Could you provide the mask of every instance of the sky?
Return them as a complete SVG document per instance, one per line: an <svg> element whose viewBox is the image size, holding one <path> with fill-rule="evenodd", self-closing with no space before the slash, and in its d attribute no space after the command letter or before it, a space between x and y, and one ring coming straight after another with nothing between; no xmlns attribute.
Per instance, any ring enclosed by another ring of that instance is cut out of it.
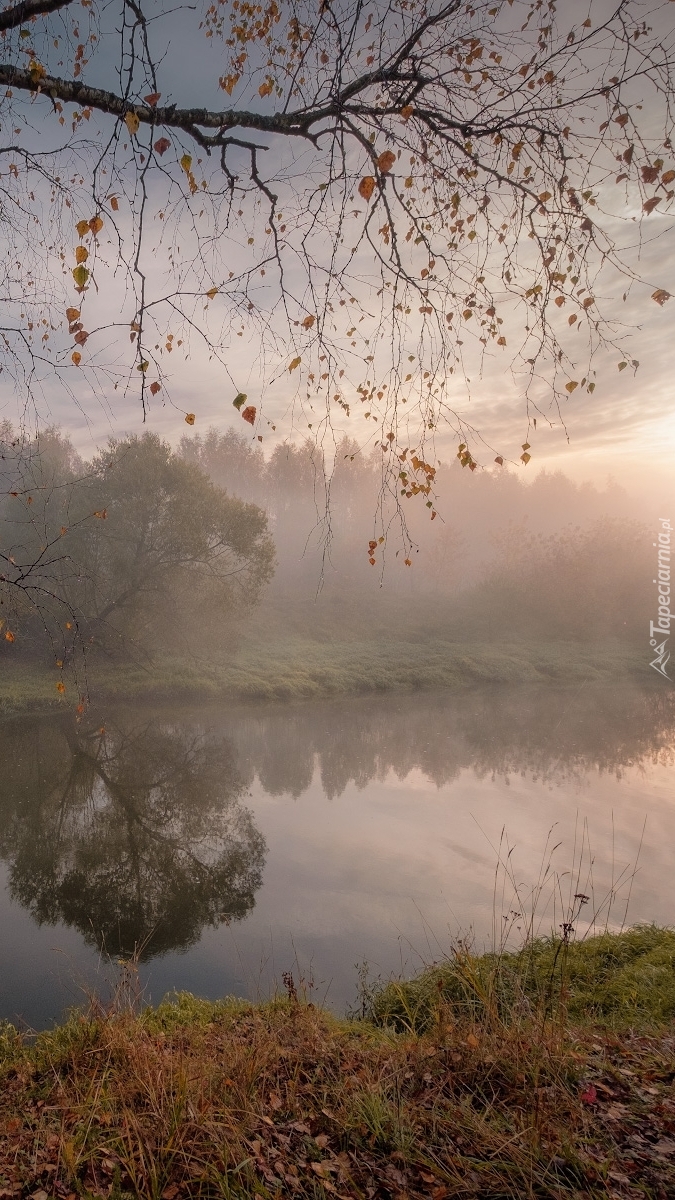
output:
<svg viewBox="0 0 675 1200"><path fill-rule="evenodd" d="M675 300L661 307L650 300L649 287L634 287L624 304L618 294L619 281L608 278L602 299L606 309L631 330L630 353L641 365L617 371L616 355L602 354L597 362L598 384L593 396L581 388L566 400L561 414L547 411L546 388L540 393L544 408L534 433L528 423L521 389L497 355L487 362L481 378L471 365L470 398L456 377L446 381L446 401L481 434L474 454L482 466L491 467L496 452L520 470L532 476L539 469L561 469L574 478L604 482L609 474L631 489L669 506L674 514L675 408L673 386L675 367L673 344ZM232 405L234 387L247 393L264 412L265 426L261 425L264 451L269 453L278 439L301 440L310 434L307 412L293 402L294 386L285 372L275 383L267 383L256 348L247 333L238 341L234 336L225 366L213 361L193 337L187 361L171 361L171 377L166 388L151 401L144 419L136 389L89 388L80 380L76 399L60 388L46 385L40 398L41 422L57 424L69 432L81 453L87 456L111 437L151 429L175 444L186 431L185 412L195 413L194 432L204 432L210 425L243 427ZM204 91L204 79L216 79L220 49L191 32L192 15L178 13L172 20L162 70L173 94L220 105L224 96L213 86ZM671 217L657 212L648 217L647 238L639 253L641 270L653 286L675 292L675 243ZM356 410L350 418L339 412L334 423L336 435L345 432L369 446L376 435L363 421L363 412ZM0 415L16 420L17 399L7 378L0 380ZM457 451L455 432L441 428L436 433L435 450L439 459L446 460ZM97 299L113 320L123 284L106 279L111 291ZM620 228L631 221L628 198L624 213L611 197ZM518 460L524 439L533 445L531 461L524 467ZM126 333L113 333L108 344L114 348L115 338L126 339ZM570 15L586 5L566 6Z"/></svg>

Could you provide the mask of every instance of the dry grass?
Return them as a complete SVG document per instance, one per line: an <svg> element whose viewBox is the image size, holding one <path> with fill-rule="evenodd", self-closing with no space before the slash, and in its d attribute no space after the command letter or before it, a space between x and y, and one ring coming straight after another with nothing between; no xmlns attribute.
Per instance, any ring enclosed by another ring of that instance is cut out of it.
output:
<svg viewBox="0 0 675 1200"><path fill-rule="evenodd" d="M185 1198L297 1197L318 1200L334 1196L368 1200L443 1200L447 1197L648 1197L665 1200L675 1195L675 1038L672 1031L614 1034L591 1028L576 1030L528 1016L506 1022L494 1017L454 1019L442 1002L425 1033L399 1033L364 1023L341 1021L292 995L287 999L256 1006L234 1001L212 1004L186 996L136 1015L128 1009L79 1015L29 1045L8 1027L0 1041L0 1196L178 1200Z"/></svg>

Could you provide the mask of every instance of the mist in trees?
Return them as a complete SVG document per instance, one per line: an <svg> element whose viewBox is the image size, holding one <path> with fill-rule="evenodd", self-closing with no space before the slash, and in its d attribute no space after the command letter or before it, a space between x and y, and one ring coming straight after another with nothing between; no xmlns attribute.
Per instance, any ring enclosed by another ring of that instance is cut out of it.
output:
<svg viewBox="0 0 675 1200"><path fill-rule="evenodd" d="M12 452L11 430L5 430L3 472L6 493L1 502L4 566L0 589L0 651L7 662L29 654L61 667L84 653L92 660L150 662L158 654L230 661L244 638L263 640L295 635L323 640L434 637L448 641L617 639L627 645L641 637L651 592L651 537L630 496L611 480L604 489L574 483L560 473L541 473L528 484L508 469L472 474L457 461L439 465L440 510L400 506L400 498L388 485L381 459L392 451L379 445L367 456L345 437L328 471L312 442L279 446L266 458L258 443L234 431L214 429L182 439L176 452L153 434L113 441L86 463L56 430ZM375 520L389 532L382 542L373 535Z"/></svg>

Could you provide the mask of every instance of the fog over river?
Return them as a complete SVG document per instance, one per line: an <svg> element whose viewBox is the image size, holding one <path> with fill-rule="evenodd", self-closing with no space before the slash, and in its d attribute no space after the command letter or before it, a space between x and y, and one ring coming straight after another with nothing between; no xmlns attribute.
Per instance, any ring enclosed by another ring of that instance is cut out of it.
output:
<svg viewBox="0 0 675 1200"><path fill-rule="evenodd" d="M534 912L536 930L546 934L564 918L566 901L576 890L591 896L585 910L602 927L642 921L673 922L672 879L675 866L675 701L669 688L589 685L571 688L477 688L455 693L413 693L345 701L263 707L110 708L76 725L71 717L26 718L0 726L1 1016L37 1027L48 1025L89 988L106 993L117 960L138 951L140 981L149 1001L182 988L213 998L232 993L253 998L269 995L287 970L313 984L313 995L341 1011L357 999L357 964L367 962L371 976L410 973L449 950L455 938L468 935L481 948L508 924L514 945L532 910L532 888L543 881Z"/></svg>

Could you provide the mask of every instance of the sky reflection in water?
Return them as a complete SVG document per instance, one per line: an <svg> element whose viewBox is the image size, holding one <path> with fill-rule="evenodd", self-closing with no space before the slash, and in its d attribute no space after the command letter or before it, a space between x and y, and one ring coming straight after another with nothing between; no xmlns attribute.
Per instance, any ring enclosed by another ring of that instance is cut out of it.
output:
<svg viewBox="0 0 675 1200"><path fill-rule="evenodd" d="M675 862L675 701L668 689L586 688L484 689L458 694L417 694L272 708L133 709L99 712L84 729L50 716L1 726L0 851L5 886L0 903L0 1015L41 1027L59 1016L65 1005L82 1002L82 987L104 988L114 973L108 962L141 947L141 979L153 1001L175 988L215 997L228 993L266 996L287 968L313 979L317 996L341 1009L356 997L356 963L367 960L372 974L414 969L447 950L454 936L470 932L481 946L516 902L508 885L492 900L500 837L522 887L521 912L554 843L562 842L552 858L563 896L580 887L600 904L616 880L620 882L610 921L621 923L630 889L629 920L673 921L671 875ZM562 917L548 886L538 908L543 933ZM581 859L581 876L564 874Z"/></svg>

